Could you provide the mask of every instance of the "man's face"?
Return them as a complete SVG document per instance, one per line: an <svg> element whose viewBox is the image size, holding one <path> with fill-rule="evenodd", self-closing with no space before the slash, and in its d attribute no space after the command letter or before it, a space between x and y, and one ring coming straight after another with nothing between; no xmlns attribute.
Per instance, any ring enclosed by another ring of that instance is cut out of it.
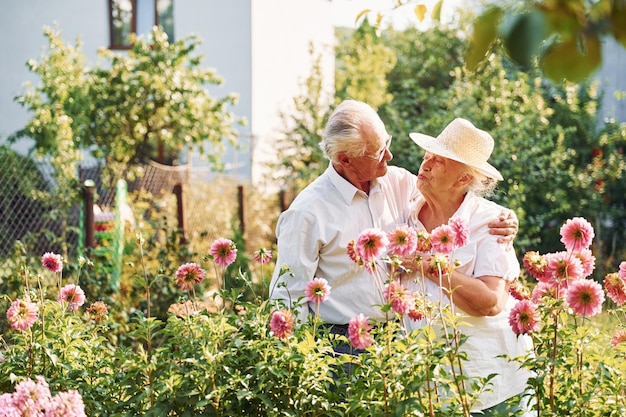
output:
<svg viewBox="0 0 626 417"><path fill-rule="evenodd" d="M391 136L384 130L380 133L375 131L371 131L364 134L366 149L364 155L351 158L351 166L358 182L362 183L374 180L374 179L385 175L387 171L387 161L391 160L393 156L389 149L391 142Z"/></svg>

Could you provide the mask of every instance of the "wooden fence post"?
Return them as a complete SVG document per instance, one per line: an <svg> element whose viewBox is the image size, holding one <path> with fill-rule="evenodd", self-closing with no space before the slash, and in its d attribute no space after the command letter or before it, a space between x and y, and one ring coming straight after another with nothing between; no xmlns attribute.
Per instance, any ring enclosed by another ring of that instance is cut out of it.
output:
<svg viewBox="0 0 626 417"><path fill-rule="evenodd" d="M181 232L181 236L180 241L181 244L185 244L187 242L186 235L184 215L184 195L183 186L181 183L177 183L174 187L174 190L173 190L177 200L177 214L178 226Z"/></svg>
<svg viewBox="0 0 626 417"><path fill-rule="evenodd" d="M95 191L95 182L92 180L87 180L84 182L83 191L84 219L85 247L92 248L96 248L95 231L94 201Z"/></svg>
<svg viewBox="0 0 626 417"><path fill-rule="evenodd" d="M240 230L243 237L246 229L245 222L245 201L244 186L239 184L238 189L238 213L240 224Z"/></svg>

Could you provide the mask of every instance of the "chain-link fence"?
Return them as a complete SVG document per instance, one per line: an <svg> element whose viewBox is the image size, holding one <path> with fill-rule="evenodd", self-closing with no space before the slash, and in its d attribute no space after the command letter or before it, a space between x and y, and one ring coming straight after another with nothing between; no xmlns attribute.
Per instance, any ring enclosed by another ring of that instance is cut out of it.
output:
<svg viewBox="0 0 626 417"><path fill-rule="evenodd" d="M218 237L232 236L233 226L240 227L247 223L246 238L252 248L265 245L268 239L272 240L273 228L272 220L280 211L278 197L267 208L255 206L257 199L253 197L250 211L246 206L250 199L234 179L211 171L207 169L188 166L174 167L151 163L139 168L144 174L129 182L128 217L131 226L140 229L149 212L151 218L162 216L164 222L169 221L166 214L181 211L179 221L183 222L187 239L197 252L206 252L212 241ZM18 154L7 148L0 147L0 163L3 168L0 175L0 258L9 255L16 241L23 241L28 249L35 254L59 250L50 243L65 232L65 242L72 256L83 243L80 231L82 215L81 204L77 203L63 219L49 214L53 211L49 200L37 198L37 191L54 192L52 168L48 165ZM81 185L87 180L93 180L96 184L95 211L105 215L115 208L115 187L108 187L102 183L101 166L92 164L81 166L78 173ZM173 191L178 184L182 193L182 200L178 200ZM262 211L264 225L258 223L257 211ZM68 228L79 232L67 233Z"/></svg>
<svg viewBox="0 0 626 417"><path fill-rule="evenodd" d="M13 250L16 241L22 241L31 249L37 253L58 249L50 246L50 236L62 236L65 229L78 226L79 214L78 206L69 212L63 220L50 214L53 208L50 201L42 197L41 193L51 192L53 188L52 177L52 167L44 162L40 162L14 152L9 147L0 147L0 166L2 167L0 177L0 256L4 258ZM68 246L76 246L78 236L73 233L66 235Z"/></svg>

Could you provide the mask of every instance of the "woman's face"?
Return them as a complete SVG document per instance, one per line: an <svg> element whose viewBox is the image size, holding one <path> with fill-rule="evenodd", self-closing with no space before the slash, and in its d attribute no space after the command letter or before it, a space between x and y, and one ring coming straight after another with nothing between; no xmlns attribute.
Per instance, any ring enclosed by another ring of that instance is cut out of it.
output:
<svg viewBox="0 0 626 417"><path fill-rule="evenodd" d="M418 179L417 184L419 190L426 196L433 195L441 195L445 196L454 192L458 192L461 184L460 180L465 174L465 167L462 163L428 152L425 155L417 175Z"/></svg>

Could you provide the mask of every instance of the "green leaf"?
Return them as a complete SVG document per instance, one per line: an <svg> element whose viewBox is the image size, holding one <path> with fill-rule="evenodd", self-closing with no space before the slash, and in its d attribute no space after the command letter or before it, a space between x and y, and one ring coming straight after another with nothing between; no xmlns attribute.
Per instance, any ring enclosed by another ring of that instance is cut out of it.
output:
<svg viewBox="0 0 626 417"><path fill-rule="evenodd" d="M601 46L599 38L594 35L589 36L581 35L580 42L570 41L552 44L545 52L542 58L542 71L546 76L555 81L565 79L573 82L577 82L589 77L601 65Z"/></svg>
<svg viewBox="0 0 626 417"><path fill-rule="evenodd" d="M505 49L511 59L525 68L530 68L533 57L537 55L538 50L545 38L547 33L547 23L542 13L535 10L526 13L513 15L503 21L500 29Z"/></svg>
<svg viewBox="0 0 626 417"><path fill-rule="evenodd" d="M371 9L365 9L358 13L358 14L355 19L355 24L357 24L362 17L366 15L372 11Z"/></svg>
<svg viewBox="0 0 626 417"><path fill-rule="evenodd" d="M471 70L475 70L479 64L486 56L496 38L498 25L503 13L502 9L498 7L492 6L483 13L474 23L472 38L466 56L466 65Z"/></svg>
<svg viewBox="0 0 626 417"><path fill-rule="evenodd" d="M442 1L444 0L438 0L433 7L433 10L431 14L432 18L439 21L441 18L441 13Z"/></svg>
<svg viewBox="0 0 626 417"><path fill-rule="evenodd" d="M422 4L417 4L414 9L414 13L418 20L421 22L423 21L427 10L426 6Z"/></svg>

